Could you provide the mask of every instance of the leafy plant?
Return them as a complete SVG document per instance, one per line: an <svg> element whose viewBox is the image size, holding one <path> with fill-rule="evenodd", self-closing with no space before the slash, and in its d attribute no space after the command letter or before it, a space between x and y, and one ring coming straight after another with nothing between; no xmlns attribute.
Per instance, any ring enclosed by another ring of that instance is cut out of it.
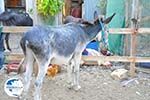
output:
<svg viewBox="0 0 150 100"><path fill-rule="evenodd" d="M37 9L39 13L45 16L51 15L52 16L56 15L61 9L63 4L63 0L37 0Z"/></svg>

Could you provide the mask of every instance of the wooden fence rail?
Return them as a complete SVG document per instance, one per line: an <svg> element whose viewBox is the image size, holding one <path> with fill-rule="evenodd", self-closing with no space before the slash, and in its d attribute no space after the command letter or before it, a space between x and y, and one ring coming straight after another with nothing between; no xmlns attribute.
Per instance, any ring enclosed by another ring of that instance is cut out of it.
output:
<svg viewBox="0 0 150 100"><path fill-rule="evenodd" d="M93 61L98 62L99 60L110 61L125 62L129 62L133 64L135 64L135 62L150 62L150 57L135 57L135 56L131 54L131 56L106 56L108 57L104 56L103 57L99 56L82 56L82 60L88 62ZM137 30L130 28L112 28L110 29L109 30L110 34L124 34L129 35L133 34L131 35L142 34L150 34L150 28L140 28ZM14 26L10 27L5 27L7 26L3 27L2 33L3 32L10 33L14 33L14 34L18 33L22 33L25 32L31 28L32 27L21 27L23 26L17 27ZM23 54L10 54L6 56L8 60L21 60L23 58ZM135 71L134 73L134 69L133 66L130 66L130 69L132 73L130 74L134 75ZM132 46L134 46L133 44Z"/></svg>
<svg viewBox="0 0 150 100"><path fill-rule="evenodd" d="M124 56L82 56L82 60L86 61L87 62L96 62L100 60L104 61L108 61L123 62L150 62L150 57L138 57ZM19 61L24 57L23 54L19 53L13 53L9 54L4 54L7 56L7 60L11 61L12 60Z"/></svg>
<svg viewBox="0 0 150 100"><path fill-rule="evenodd" d="M8 26L4 26L2 32L11 33L15 34L22 33L30 29L31 29L31 27L27 27L21 26L17 27L19 26L10 26L12 27ZM110 34L130 34L134 33L134 29L130 28L112 28L110 29L109 30ZM139 28L137 31L138 34L150 34L150 28Z"/></svg>

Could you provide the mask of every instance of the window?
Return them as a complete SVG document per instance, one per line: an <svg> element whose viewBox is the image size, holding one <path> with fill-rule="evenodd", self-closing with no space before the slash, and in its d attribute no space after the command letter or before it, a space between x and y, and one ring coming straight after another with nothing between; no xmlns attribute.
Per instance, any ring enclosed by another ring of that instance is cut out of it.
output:
<svg viewBox="0 0 150 100"><path fill-rule="evenodd" d="M9 8L20 7L25 8L25 0L5 0L5 5L7 8L11 7Z"/></svg>

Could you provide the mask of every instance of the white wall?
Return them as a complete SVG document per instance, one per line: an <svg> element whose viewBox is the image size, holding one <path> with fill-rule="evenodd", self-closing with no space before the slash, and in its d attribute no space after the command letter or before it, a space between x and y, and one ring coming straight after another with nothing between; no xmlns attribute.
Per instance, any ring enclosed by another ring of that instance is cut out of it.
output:
<svg viewBox="0 0 150 100"><path fill-rule="evenodd" d="M36 0L26 0L26 12L29 13L29 14L33 20L33 24L36 25L37 25L38 22L36 10ZM31 12L29 11L34 10Z"/></svg>
<svg viewBox="0 0 150 100"><path fill-rule="evenodd" d="M4 0L0 0L0 12L1 14L4 10L5 12L4 1Z"/></svg>

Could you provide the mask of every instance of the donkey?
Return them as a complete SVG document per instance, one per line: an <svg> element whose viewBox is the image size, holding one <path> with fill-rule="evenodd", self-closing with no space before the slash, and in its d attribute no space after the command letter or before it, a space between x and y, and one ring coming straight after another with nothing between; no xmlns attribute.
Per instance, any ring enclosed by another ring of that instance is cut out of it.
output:
<svg viewBox="0 0 150 100"><path fill-rule="evenodd" d="M103 25L103 27L100 35L99 33L91 42L93 42L98 41L99 43L100 48L99 52L100 50L102 54L106 55L110 55L111 53L108 51L107 53L109 43L108 45L108 37L109 31L107 25ZM67 15L63 23L66 24L72 22L78 23L82 23L86 21L87 20L85 20L81 18L77 18L69 15L68 17ZM94 17L95 19L98 18L98 15L95 11ZM104 17L105 16L101 16L102 21ZM85 49L84 51L86 51Z"/></svg>
<svg viewBox="0 0 150 100"><path fill-rule="evenodd" d="M78 23L82 23L84 20L85 22L85 20L81 18L77 18L69 15L68 17L67 15L63 23L66 24L72 22Z"/></svg>
<svg viewBox="0 0 150 100"><path fill-rule="evenodd" d="M68 78L68 84L71 86L69 87L78 90L81 88L79 84L79 69L82 52L90 41L97 36L97 35L102 29L104 24L106 24L110 22L114 16L115 14L112 15L105 20L102 20L96 19L93 24L87 21L83 21L82 23L70 23L62 25L56 27L46 26L35 26L24 34L20 42L21 47L25 56L24 66L26 66L26 70L24 80L24 89L23 96L26 97L25 95L26 95L30 86L31 75L32 75L33 70L33 66L34 60L37 62L38 66L38 74L35 81L34 86L35 84L35 89L34 100L41 100L41 90L44 77L47 71L48 66L51 62L51 64L65 65L67 66Z"/></svg>
<svg viewBox="0 0 150 100"><path fill-rule="evenodd" d="M11 11L4 11L4 12L0 14L0 23L1 21L3 25L6 26L33 26L33 21L31 17L30 17L28 13L19 13ZM7 50L11 51L9 44L9 37L10 33L8 33L4 35L5 39L5 42L4 42L6 45L4 49Z"/></svg>

